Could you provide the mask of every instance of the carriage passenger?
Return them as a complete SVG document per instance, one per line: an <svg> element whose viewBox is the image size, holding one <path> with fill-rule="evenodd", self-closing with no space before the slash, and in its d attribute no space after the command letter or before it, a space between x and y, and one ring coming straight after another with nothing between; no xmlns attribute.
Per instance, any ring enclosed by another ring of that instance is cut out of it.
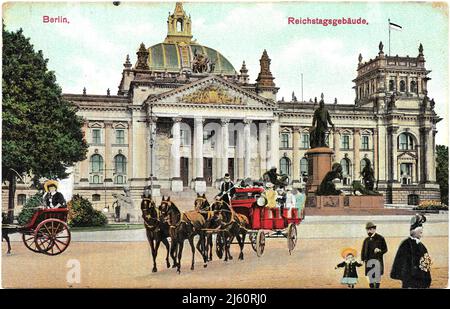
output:
<svg viewBox="0 0 450 309"><path fill-rule="evenodd" d="M285 207L288 211L289 210L295 207L296 198L292 191L292 189L291 187L287 187L286 198Z"/></svg>
<svg viewBox="0 0 450 309"><path fill-rule="evenodd" d="M44 194L43 198L45 207L50 208L65 208L66 206L66 202L64 197L63 194L57 191L58 186L58 182L53 180L49 180L44 183L44 189L46 193Z"/></svg>
<svg viewBox="0 0 450 309"><path fill-rule="evenodd" d="M303 216L303 211L306 199L306 197L304 193L302 188L299 188L298 191L296 189L295 198L295 208L297 208L298 212L298 216L303 219L304 215Z"/></svg>

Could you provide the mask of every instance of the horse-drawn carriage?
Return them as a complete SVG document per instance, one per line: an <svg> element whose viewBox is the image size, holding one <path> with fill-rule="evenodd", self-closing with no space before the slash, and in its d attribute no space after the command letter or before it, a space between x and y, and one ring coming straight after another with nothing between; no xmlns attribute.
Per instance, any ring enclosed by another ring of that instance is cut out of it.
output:
<svg viewBox="0 0 450 309"><path fill-rule="evenodd" d="M265 239L283 237L287 238L287 245L290 254L294 249L297 242L297 226L302 220L297 208L288 209L283 207L277 207L272 209L264 206L261 196L264 191L263 187L252 187L248 188L236 188L235 196L231 201L232 209L237 213L247 217L251 228L247 230L250 239L250 243L257 256L262 256L265 246Z"/></svg>
<svg viewBox="0 0 450 309"><path fill-rule="evenodd" d="M66 250L70 243L71 238L71 234L67 225L68 208L45 208L39 207L28 223L24 225L4 224L2 226L2 232L3 236L17 232L22 233L22 239L25 246L30 250L37 253L41 253L52 256L60 254ZM7 238L9 252L10 250L9 238Z"/></svg>

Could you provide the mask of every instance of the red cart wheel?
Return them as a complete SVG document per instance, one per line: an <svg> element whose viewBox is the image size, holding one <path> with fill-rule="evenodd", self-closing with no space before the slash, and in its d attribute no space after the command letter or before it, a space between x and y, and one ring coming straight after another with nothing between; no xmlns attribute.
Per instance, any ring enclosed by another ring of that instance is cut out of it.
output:
<svg viewBox="0 0 450 309"><path fill-rule="evenodd" d="M290 223L288 227L287 239L289 254L293 251L296 245L297 241L297 229L295 224L294 223Z"/></svg>
<svg viewBox="0 0 450 309"><path fill-rule="evenodd" d="M258 257L261 257L263 254L265 246L265 235L263 230L259 230L256 237L256 253Z"/></svg>
<svg viewBox="0 0 450 309"><path fill-rule="evenodd" d="M51 218L43 221L36 227L34 234L35 244L37 249L42 253L49 255L56 255L60 254L66 250L69 245L71 238L70 232L66 223L58 219Z"/></svg>
<svg viewBox="0 0 450 309"><path fill-rule="evenodd" d="M34 234L29 234L23 233L22 235L22 239L25 246L30 250L36 253L40 253L41 251L36 247Z"/></svg>

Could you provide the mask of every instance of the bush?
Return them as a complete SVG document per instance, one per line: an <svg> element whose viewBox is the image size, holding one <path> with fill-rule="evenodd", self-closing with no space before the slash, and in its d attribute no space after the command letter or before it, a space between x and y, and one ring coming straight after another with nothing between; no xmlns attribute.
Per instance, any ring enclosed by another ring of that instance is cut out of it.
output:
<svg viewBox="0 0 450 309"><path fill-rule="evenodd" d="M448 206L444 204L441 204L441 202L434 200L424 200L420 202L419 206L415 207L414 210L448 210Z"/></svg>
<svg viewBox="0 0 450 309"><path fill-rule="evenodd" d="M100 211L94 209L90 201L86 199L79 195L74 195L71 201L68 202L69 213L68 222L69 226L74 227L83 227L102 226L107 223L107 219L105 215Z"/></svg>
<svg viewBox="0 0 450 309"><path fill-rule="evenodd" d="M24 225L28 223L31 219L33 215L37 210L37 207L42 206L43 201L42 203L43 194L41 193L36 193L35 195L28 199L22 209L22 210L18 216L17 220L20 225Z"/></svg>

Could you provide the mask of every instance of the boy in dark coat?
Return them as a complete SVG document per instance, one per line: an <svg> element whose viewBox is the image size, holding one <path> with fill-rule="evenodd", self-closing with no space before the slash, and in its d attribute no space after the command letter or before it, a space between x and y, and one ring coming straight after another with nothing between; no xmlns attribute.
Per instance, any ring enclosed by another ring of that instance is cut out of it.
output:
<svg viewBox="0 0 450 309"><path fill-rule="evenodd" d="M369 284L370 288L379 288L380 286L381 277L384 273L384 268L383 255L388 251L386 243L384 237L376 233L376 225L369 221L366 225L366 229L368 236L364 241L361 252L361 259L365 264L365 275L369 277ZM374 267L374 262L376 263L377 260L379 264L379 273L376 273L374 277L369 275L370 270Z"/></svg>
<svg viewBox="0 0 450 309"><path fill-rule="evenodd" d="M430 271L431 267L431 259L426 248L421 241L423 230L422 224L426 221L425 216L417 214L411 219L410 230L410 237L404 240L400 245L394 260L391 272L391 278L403 281L402 282L402 288L429 288L432 280Z"/></svg>

